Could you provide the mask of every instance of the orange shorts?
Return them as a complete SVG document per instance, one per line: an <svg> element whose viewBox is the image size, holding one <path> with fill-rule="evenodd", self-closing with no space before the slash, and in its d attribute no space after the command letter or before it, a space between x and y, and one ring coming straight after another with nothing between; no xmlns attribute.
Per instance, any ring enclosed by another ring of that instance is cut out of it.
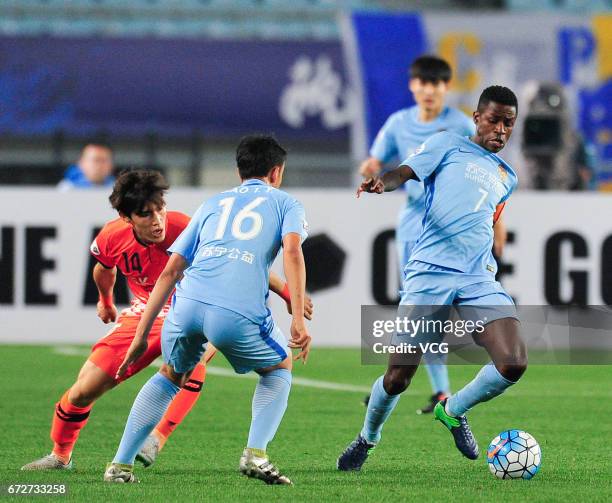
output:
<svg viewBox="0 0 612 503"><path fill-rule="evenodd" d="M114 378L118 369L123 361L130 346L139 321L141 316L125 316L121 315L113 329L93 346L89 360L110 376ZM116 382L122 382L147 367L157 358L161 355L161 334L164 318L156 318L148 338L148 349L134 364L130 365L125 375Z"/></svg>

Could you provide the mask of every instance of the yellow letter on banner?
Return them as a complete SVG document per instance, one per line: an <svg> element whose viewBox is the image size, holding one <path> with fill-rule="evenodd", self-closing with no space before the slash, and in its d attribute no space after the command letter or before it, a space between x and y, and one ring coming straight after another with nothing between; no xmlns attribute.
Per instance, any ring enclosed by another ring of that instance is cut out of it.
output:
<svg viewBox="0 0 612 503"><path fill-rule="evenodd" d="M593 31L597 46L598 77L603 80L612 77L612 16L608 15L593 16Z"/></svg>
<svg viewBox="0 0 612 503"><path fill-rule="evenodd" d="M458 68L459 52L462 48L469 56L475 56L479 54L481 50L481 43L478 37L472 33L454 33L450 32L442 36L439 41L439 55L449 63L455 76L452 82L452 89L458 92L472 92L480 85L480 77L477 71L471 68L462 74L458 74Z"/></svg>

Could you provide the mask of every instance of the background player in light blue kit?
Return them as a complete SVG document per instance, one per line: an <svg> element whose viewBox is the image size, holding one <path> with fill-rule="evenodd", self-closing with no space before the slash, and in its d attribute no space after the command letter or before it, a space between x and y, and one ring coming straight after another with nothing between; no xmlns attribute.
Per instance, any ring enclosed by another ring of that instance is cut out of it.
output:
<svg viewBox="0 0 612 503"><path fill-rule="evenodd" d="M146 349L146 339L153 320L179 280L162 333L162 355L165 362L160 371L146 383L135 400L117 453L105 472L105 481L135 482L132 470L134 459L141 445L161 416L189 373L200 360L208 340L221 351L239 374L255 370L261 376L253 397L251 424L247 444L239 463L241 473L271 484L292 484L267 458L266 447L275 435L285 411L291 384L292 357L289 348L301 348L295 359L307 360L311 338L304 324L305 268L301 245L307 235L304 209L298 201L280 189L285 165L286 152L271 136L250 136L243 139L238 147L236 156L241 185L210 198L196 212L189 225L169 249L172 255L153 292L120 373ZM289 344L273 320L267 305L269 269L281 246L292 309L291 340Z"/></svg>
<svg viewBox="0 0 612 503"><path fill-rule="evenodd" d="M360 165L360 174L367 178L379 175L384 165L392 161L402 161L429 137L441 131L453 132L462 136L471 136L475 132L473 120L459 110L446 106L444 102L449 89L452 73L450 66L445 60L434 56L421 56L412 63L409 70L409 88L417 105L394 112L387 120L377 135L370 150L370 157ZM401 276L408 261L412 250L421 232L425 206L425 194L423 181L412 181L404 186L407 196L406 206L399 213L396 230L396 244ZM426 354L424 358L433 393L428 404L418 409L416 413L431 413L436 403L450 395L450 386L446 364L446 355ZM500 256L505 238L505 229L500 220L495 227L495 236L496 252ZM365 402L367 406L368 396Z"/></svg>
<svg viewBox="0 0 612 503"><path fill-rule="evenodd" d="M518 381L526 369L527 361L525 346L519 335L519 325L511 298L494 278L497 267L491 251L493 239L493 224L518 181L511 167L495 154L504 147L510 136L517 116L518 106L516 97L510 89L500 86L492 86L483 91L473 116L476 127L475 135L468 139L449 132L441 132L431 137L411 154L398 168L379 177L366 180L357 191L380 193L394 190L410 179L424 181L426 200L422 232L407 264L400 304L406 306L441 306L445 305L474 306L487 312L484 332L473 335L475 342L486 349L493 361L483 367L476 377L459 391L435 406L434 414L452 433L457 447L467 458L476 459L480 453L464 413L475 405L494 398ZM359 435L338 459L338 469L343 470L359 470L367 458L369 452L380 440L382 428L417 369L420 355L408 364L402 354L390 356L387 372L374 383L363 427ZM498 306L492 312L485 306Z"/></svg>

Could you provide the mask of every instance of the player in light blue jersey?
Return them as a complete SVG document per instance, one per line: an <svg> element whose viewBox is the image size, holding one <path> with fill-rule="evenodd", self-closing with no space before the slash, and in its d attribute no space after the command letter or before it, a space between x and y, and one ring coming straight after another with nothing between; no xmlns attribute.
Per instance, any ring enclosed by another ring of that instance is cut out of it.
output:
<svg viewBox="0 0 612 503"><path fill-rule="evenodd" d="M509 165L496 155L507 143L515 123L518 107L516 97L512 91L502 86L492 86L482 92L475 115L476 133L470 139L448 132L441 132L431 137L394 170L364 182L357 193L364 191L378 193L395 190L408 180L419 180L425 183L426 204L423 228L406 268L400 307L403 314L402 306L462 306L478 315L480 310L487 312L480 320L483 329L472 333L475 342L487 350L493 362L484 366L475 378L459 391L435 406L433 415L452 432L456 447L469 459L476 459L480 452L464 413L477 404L492 399L517 382L526 369L527 361L525 346L519 334L519 325L512 299L495 279L496 264L491 251L493 240L493 224L517 183L516 174ZM379 442L383 425L416 372L421 354L407 360L401 353L390 356L387 372L374 383L362 431L338 459L338 469L343 470L359 470L367 458L369 452ZM396 334L393 344L398 345L405 334ZM443 308L430 308L431 312L438 313Z"/></svg>
<svg viewBox="0 0 612 503"><path fill-rule="evenodd" d="M120 372L143 353L152 321L176 285L171 307L162 330L162 353L164 364L159 372L145 384L134 402L117 454L106 470L104 480L129 483L136 480L132 472L134 459L141 445L193 368L200 361L208 341L224 354L237 373L257 372L260 376L253 398L252 419L247 444L239 463L241 474L273 484L291 484L289 478L282 474L267 458L266 447L275 435L285 411L291 384L292 358L290 348L301 348L295 359L307 360L311 340L305 325L305 268L301 245L307 235L304 209L297 200L280 190L287 152L270 136L250 136L243 139L237 149L237 165L242 184L210 198L198 209L188 226L169 249L172 254L152 293ZM291 337L289 344L274 322L267 304L270 267L281 247L292 312Z"/></svg>
<svg viewBox="0 0 612 503"><path fill-rule="evenodd" d="M370 150L370 157L360 165L360 175L367 177L377 176L385 165L393 161L400 161L406 158L420 145L431 136L442 131L454 132L462 136L471 136L475 132L473 120L458 109L449 107L444 104L452 76L450 65L443 59L433 56L421 56L412 63L409 70L410 80L408 85L417 105L396 112L389 117L378 133ZM413 181L404 185L407 196L406 205L400 212L396 228L396 245L401 278L412 250L421 232L425 206L425 194L423 181ZM433 393L428 403L417 410L418 414L431 413L436 403L450 395L450 386L446 364L446 355L427 354L423 357ZM500 255L505 239L505 229L500 221L495 227L497 251ZM368 396L365 401L367 406Z"/></svg>

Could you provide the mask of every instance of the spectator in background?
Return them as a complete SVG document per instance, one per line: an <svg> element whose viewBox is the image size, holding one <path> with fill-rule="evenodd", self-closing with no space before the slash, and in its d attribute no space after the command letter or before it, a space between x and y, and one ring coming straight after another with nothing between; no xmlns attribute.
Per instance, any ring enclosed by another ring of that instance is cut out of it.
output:
<svg viewBox="0 0 612 503"><path fill-rule="evenodd" d="M115 182L112 150L108 145L101 143L91 142L86 144L77 163L68 167L61 182L57 185L60 190L85 189L99 187L112 187Z"/></svg>

